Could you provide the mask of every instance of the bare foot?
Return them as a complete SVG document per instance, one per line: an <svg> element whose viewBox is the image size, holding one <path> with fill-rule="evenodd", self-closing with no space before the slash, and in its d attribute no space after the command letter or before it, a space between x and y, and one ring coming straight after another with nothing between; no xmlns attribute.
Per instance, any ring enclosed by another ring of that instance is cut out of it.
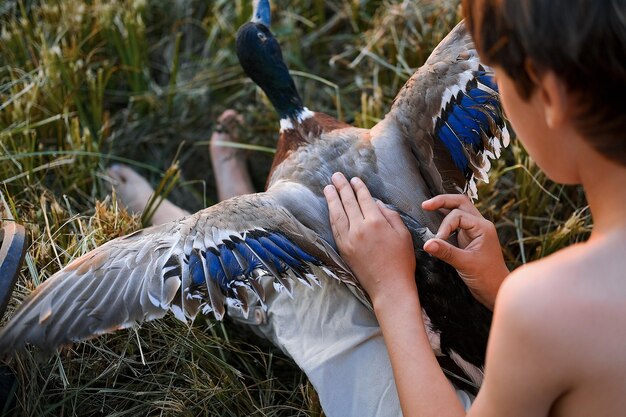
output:
<svg viewBox="0 0 626 417"><path fill-rule="evenodd" d="M124 206L131 212L138 214L142 213L154 191L148 181L128 166L121 164L113 164L107 171L108 175L114 180L113 185L116 191L118 202ZM169 200L165 200L159 205L150 222L153 225L165 223L189 215L189 213L173 204Z"/></svg>
<svg viewBox="0 0 626 417"><path fill-rule="evenodd" d="M211 137L210 150L214 173L216 179L218 194L218 199L221 201L236 196L255 192L246 164L247 155L245 150L229 146L227 142L239 142L238 128L243 122L243 117L234 110L229 109L223 112L218 119L215 130Z"/></svg>
<svg viewBox="0 0 626 417"><path fill-rule="evenodd" d="M217 127L211 138L210 151L218 189L218 197L220 201L239 195L253 193L254 190L246 164L246 151L223 144L238 141L238 128L243 122L243 117L233 110L225 110L218 119ZM113 182L119 203L125 206L129 211L139 214L143 212L154 190L148 181L128 166L121 164L114 164L107 171ZM164 200L158 207L151 220L151 224L162 224L189 215L188 212L176 206L168 200Z"/></svg>
<svg viewBox="0 0 626 417"><path fill-rule="evenodd" d="M148 181L128 166L121 164L113 164L107 171L108 175L114 180L113 185L115 189L119 202L123 204L130 212L138 214L143 211L150 197L154 191Z"/></svg>

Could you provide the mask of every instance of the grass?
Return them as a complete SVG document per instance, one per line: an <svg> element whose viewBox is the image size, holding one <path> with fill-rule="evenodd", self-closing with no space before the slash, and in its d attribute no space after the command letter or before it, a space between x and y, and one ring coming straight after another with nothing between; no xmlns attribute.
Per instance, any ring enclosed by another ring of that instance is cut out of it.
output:
<svg viewBox="0 0 626 417"><path fill-rule="evenodd" d="M16 220L26 225L32 241L9 314L33 288L68 262L108 240L140 228L143 220L127 213L111 199L105 168L113 162L125 162L146 175L157 189L191 212L216 202L216 194L206 146L216 118L225 108L235 108L245 116L244 141L261 149L275 146L278 119L260 91L240 72L234 52L235 29L251 16L251 1L229 0L164 2L139 0L5 0L0 6L0 188ZM199 319L189 327L171 318L83 343L46 359L29 352L11 365L20 380L16 416L180 415L235 416L317 416L322 414L313 389L296 366L273 347L231 323ZM274 1L273 27L306 105L362 127L370 127L384 116L396 92L459 18L458 0L375 1L335 0ZM512 268L587 237L591 221L581 189L551 184L515 140L492 170L490 183L479 187L481 211L496 223L507 259ZM262 188L273 155L255 150L250 162L256 186Z"/></svg>

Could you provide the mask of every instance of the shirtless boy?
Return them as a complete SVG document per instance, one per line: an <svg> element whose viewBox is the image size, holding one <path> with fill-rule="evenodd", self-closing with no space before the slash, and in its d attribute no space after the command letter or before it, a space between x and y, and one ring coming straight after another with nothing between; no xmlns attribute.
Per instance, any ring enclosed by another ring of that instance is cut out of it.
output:
<svg viewBox="0 0 626 417"><path fill-rule="evenodd" d="M463 196L441 195L424 202L423 209L448 212L436 238L426 243L425 250L456 267L476 297L488 307L494 307L494 320L487 352L484 383L467 415L477 416L618 416L626 413L626 172L626 0L463 0L466 19L483 60L494 67L504 108L516 133L532 157L553 181L583 185L595 224L589 240L507 274L493 225L482 217ZM340 174L334 174L333 185L325 189L338 247L371 297L387 345L404 416L458 416L466 414L435 360L421 319L414 274L414 258L410 236L397 214L375 203L364 184L356 177L349 182ZM460 249L453 247L444 240L458 228ZM388 258L397 260L390 266Z"/></svg>

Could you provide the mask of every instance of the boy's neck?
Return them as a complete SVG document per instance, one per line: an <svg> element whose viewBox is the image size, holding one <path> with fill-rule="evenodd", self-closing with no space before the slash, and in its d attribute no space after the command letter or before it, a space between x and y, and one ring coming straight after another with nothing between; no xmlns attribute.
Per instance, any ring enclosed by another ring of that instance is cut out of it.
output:
<svg viewBox="0 0 626 417"><path fill-rule="evenodd" d="M592 238L599 237L619 229L626 230L626 167L608 159L589 146L584 155L586 155L580 166L580 174L581 180L591 212L593 220L593 227Z"/></svg>

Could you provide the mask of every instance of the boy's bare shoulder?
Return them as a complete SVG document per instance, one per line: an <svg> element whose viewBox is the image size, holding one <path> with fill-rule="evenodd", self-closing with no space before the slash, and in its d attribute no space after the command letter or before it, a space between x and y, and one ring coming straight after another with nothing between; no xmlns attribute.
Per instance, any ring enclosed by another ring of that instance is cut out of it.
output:
<svg viewBox="0 0 626 417"><path fill-rule="evenodd" d="M518 269L508 277L501 289L496 302L494 323L510 337L515 337L528 342L519 352L542 368L538 371L557 377L552 381L560 399L551 415L614 415L618 407L626 408L626 399L614 393L626 392L626 358L623 354L623 348L626 344L626 326L623 319L626 315L626 239L615 236L576 245Z"/></svg>
<svg viewBox="0 0 626 417"><path fill-rule="evenodd" d="M560 352L557 359L573 366L581 361L591 364L599 358L590 359L588 355L602 351L607 354L610 350L622 351L626 343L626 326L623 319L626 315L626 239L617 238L599 240L571 246L539 261L528 264L514 271L503 284L497 299L495 312L519 331ZM601 346L597 346L598 340L603 340ZM626 374L626 362L623 369Z"/></svg>
<svg viewBox="0 0 626 417"><path fill-rule="evenodd" d="M500 308L508 310L514 319L520 320L520 324L531 326L534 332L546 331L546 337L555 333L579 336L584 332L614 332L609 326L598 326L598 323L616 323L612 317L626 317L626 239L616 238L608 238L569 247L539 261L528 264L514 271L504 283L498 296Z"/></svg>
<svg viewBox="0 0 626 417"><path fill-rule="evenodd" d="M608 307L614 301L622 305L626 296L626 239L615 233L614 235L571 246L555 253L541 260L523 266L513 272L503 285L504 292L518 301L540 310L542 314L557 308L561 309L571 307L578 311L582 307Z"/></svg>
<svg viewBox="0 0 626 417"><path fill-rule="evenodd" d="M537 344L537 349L541 349L544 344L556 350L564 349L574 341L560 337L553 337L558 333L578 337L582 331L576 320L571 319L580 312L581 303L586 303L584 296L585 275L580 268L584 250L581 246L576 245L538 261L527 264L514 270L502 285L498 294L494 312L499 321L505 321L507 328L511 331L520 333L520 337L532 338Z"/></svg>

